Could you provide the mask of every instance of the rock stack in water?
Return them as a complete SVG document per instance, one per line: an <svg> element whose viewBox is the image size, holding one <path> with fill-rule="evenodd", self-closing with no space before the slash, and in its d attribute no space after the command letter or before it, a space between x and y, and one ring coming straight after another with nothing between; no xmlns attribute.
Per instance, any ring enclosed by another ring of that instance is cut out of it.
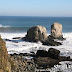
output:
<svg viewBox="0 0 72 72"><path fill-rule="evenodd" d="M50 37L54 39L64 40L62 33L62 24L56 23L55 23L51 25L51 33Z"/></svg>
<svg viewBox="0 0 72 72"><path fill-rule="evenodd" d="M2 39L0 35L0 72L11 72L11 65L8 59L8 55L6 45L4 41Z"/></svg>
<svg viewBox="0 0 72 72"><path fill-rule="evenodd" d="M41 26L34 26L30 28L27 32L27 34L25 38L22 38L22 40L24 40L34 42L38 42L38 41L42 42L43 45L54 46L56 46L63 45L59 42L54 41L54 39L63 40L64 40L62 33L62 25L58 23L55 23L51 25L51 35L47 36L47 31L45 27Z"/></svg>
<svg viewBox="0 0 72 72"><path fill-rule="evenodd" d="M51 25L51 36L56 37L54 38L61 37L62 37L62 25L58 23L55 23Z"/></svg>
<svg viewBox="0 0 72 72"><path fill-rule="evenodd" d="M27 32L26 38L30 41L36 42L39 41L43 41L47 40L47 32L45 27L41 26L33 26L35 27L31 27Z"/></svg>

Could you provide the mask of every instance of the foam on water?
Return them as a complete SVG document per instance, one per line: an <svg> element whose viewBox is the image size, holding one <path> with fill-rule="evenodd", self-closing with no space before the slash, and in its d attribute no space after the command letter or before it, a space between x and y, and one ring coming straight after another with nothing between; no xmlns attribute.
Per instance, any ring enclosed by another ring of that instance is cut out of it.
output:
<svg viewBox="0 0 72 72"><path fill-rule="evenodd" d="M49 46L41 45L43 44L39 42L37 43L27 42L19 40L15 40L19 42L18 43L7 41L6 40L6 45L8 53L8 54L19 53L30 53L32 51L36 52L38 50L47 50L48 52L48 49L52 47L53 48L55 48L61 51L60 55L65 56L70 56L72 59L72 33L63 33L64 38L66 38L66 40L65 41L61 41L61 43L64 45L56 46ZM48 71L53 72L61 71L64 72L72 72L72 62L68 62L64 63L66 62L61 62L60 61L61 65L56 65L50 69L48 69ZM13 37L23 37L27 34L25 33L0 33L2 38L5 39L11 39L11 41ZM67 63L69 63L70 64L67 69ZM27 59L29 59L28 57ZM49 35L49 34L48 33L48 35Z"/></svg>
<svg viewBox="0 0 72 72"><path fill-rule="evenodd" d="M35 52L40 49L40 50L44 49L42 50L47 50L48 52L48 49L52 47L57 49L61 51L60 55L65 56L71 56L72 59L72 33L63 33L64 38L67 38L65 39L67 40L63 41L60 42L64 45L56 46L49 46L41 45L43 44L39 42L37 43L28 42L17 40L15 40L19 42L18 43L10 42L10 41L6 41L6 43L7 49L9 54L16 53L27 53L25 52L29 53L30 51L34 51ZM27 34L25 33L0 33L2 38L5 39L11 39L12 40L13 37L23 37ZM48 35L49 35L49 34L48 33Z"/></svg>
<svg viewBox="0 0 72 72"><path fill-rule="evenodd" d="M0 23L0 28L3 27L1 28L6 28L11 26L5 26L1 24Z"/></svg>

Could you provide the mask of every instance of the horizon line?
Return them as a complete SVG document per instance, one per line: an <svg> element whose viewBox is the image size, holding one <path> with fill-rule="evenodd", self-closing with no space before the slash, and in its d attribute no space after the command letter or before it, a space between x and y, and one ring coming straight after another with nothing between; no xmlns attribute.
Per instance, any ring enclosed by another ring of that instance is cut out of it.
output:
<svg viewBox="0 0 72 72"><path fill-rule="evenodd" d="M72 17L72 16L16 16L19 17Z"/></svg>

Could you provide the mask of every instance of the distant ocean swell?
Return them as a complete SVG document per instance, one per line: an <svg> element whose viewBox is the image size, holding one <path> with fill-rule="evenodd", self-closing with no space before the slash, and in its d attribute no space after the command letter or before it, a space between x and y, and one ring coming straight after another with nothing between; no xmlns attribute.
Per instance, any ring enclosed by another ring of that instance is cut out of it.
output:
<svg viewBox="0 0 72 72"><path fill-rule="evenodd" d="M1 24L0 25L0 29L1 27L4 28L11 27L6 25L7 26L5 26Z"/></svg>
<svg viewBox="0 0 72 72"><path fill-rule="evenodd" d="M9 32L14 33L16 33L21 32L19 33L24 32L25 32L30 28L28 27L17 27L5 26L1 24L0 25L0 32L3 33L1 32L7 33L11 33Z"/></svg>
<svg viewBox="0 0 72 72"><path fill-rule="evenodd" d="M22 26L16 26L18 25L14 26L6 25L0 24L0 33L22 33L27 32L27 30L31 27L33 26L26 26L28 25L24 26L26 25ZM71 33L72 31L72 27L70 25L69 27L65 26L67 27L63 27L63 31L61 32L66 33ZM51 31L51 26L43 26L46 27L47 31L47 33L50 33Z"/></svg>

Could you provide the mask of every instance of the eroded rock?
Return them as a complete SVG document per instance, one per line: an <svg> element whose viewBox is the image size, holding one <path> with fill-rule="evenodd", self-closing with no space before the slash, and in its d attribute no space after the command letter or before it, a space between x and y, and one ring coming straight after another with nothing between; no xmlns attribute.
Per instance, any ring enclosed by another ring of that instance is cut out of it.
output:
<svg viewBox="0 0 72 72"><path fill-rule="evenodd" d="M43 41L47 40L47 32L45 27L41 26L33 26L35 27L31 27L27 32L26 38L30 41L36 42L39 41Z"/></svg>
<svg viewBox="0 0 72 72"><path fill-rule="evenodd" d="M58 37L62 37L62 25L58 23L55 23L51 25L51 36L56 37L54 38Z"/></svg>

